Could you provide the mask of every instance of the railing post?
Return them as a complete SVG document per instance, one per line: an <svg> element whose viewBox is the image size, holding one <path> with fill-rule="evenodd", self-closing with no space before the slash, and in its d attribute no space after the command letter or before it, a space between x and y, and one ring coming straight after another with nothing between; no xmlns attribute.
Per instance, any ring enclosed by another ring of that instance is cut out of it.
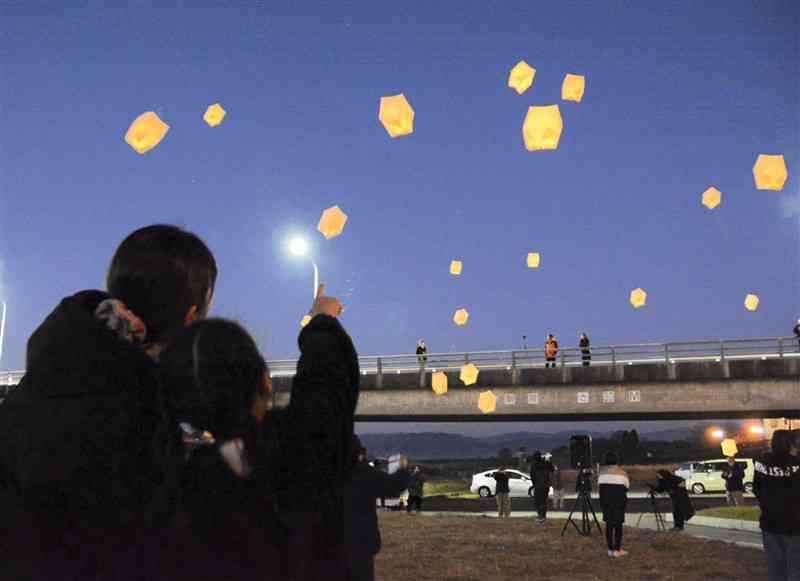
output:
<svg viewBox="0 0 800 581"><path fill-rule="evenodd" d="M665 364L669 364L670 363L669 358L669 344L665 343L664 346L664 350Z"/></svg>
<svg viewBox="0 0 800 581"><path fill-rule="evenodd" d="M725 355L724 340L720 340L720 361L723 362L725 361Z"/></svg>
<svg viewBox="0 0 800 581"><path fill-rule="evenodd" d="M381 388L383 381L382 362L381 358L377 356L376 361L376 388Z"/></svg>
<svg viewBox="0 0 800 581"><path fill-rule="evenodd" d="M779 338L778 341L778 351L779 357L783 358L784 357L783 338Z"/></svg>
<svg viewBox="0 0 800 581"><path fill-rule="evenodd" d="M611 350L611 357L612 367L616 367L616 352L614 347L612 345Z"/></svg>
<svg viewBox="0 0 800 581"><path fill-rule="evenodd" d="M468 353L464 353L464 357L465 363L469 363L469 355Z"/></svg>
<svg viewBox="0 0 800 581"><path fill-rule="evenodd" d="M516 358L516 354L513 350L511 353L512 380L512 385L516 386L519 381L519 375L517 367Z"/></svg>
<svg viewBox="0 0 800 581"><path fill-rule="evenodd" d="M560 355L561 373L562 383L567 383L568 378L567 377L567 369L565 364L566 360L565 350L561 350Z"/></svg>

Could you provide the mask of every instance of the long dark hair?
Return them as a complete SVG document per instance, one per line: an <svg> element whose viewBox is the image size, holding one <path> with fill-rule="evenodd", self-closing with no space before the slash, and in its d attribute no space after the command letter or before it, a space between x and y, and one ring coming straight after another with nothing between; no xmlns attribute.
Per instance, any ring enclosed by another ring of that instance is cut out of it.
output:
<svg viewBox="0 0 800 581"><path fill-rule="evenodd" d="M791 432L788 430L781 429L774 431L771 443L771 450L776 461L780 462L784 462L788 460L793 446L793 440Z"/></svg>

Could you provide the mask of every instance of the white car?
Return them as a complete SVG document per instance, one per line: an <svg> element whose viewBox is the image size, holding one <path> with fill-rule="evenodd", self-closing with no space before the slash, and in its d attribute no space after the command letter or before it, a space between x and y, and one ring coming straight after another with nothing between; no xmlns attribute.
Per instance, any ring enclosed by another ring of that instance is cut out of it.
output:
<svg viewBox="0 0 800 581"><path fill-rule="evenodd" d="M505 471L509 476L510 497L518 497L533 496L533 486L530 476L517 470L509 469ZM495 495L496 480L492 476L498 469L493 469L473 475L470 490L472 493L476 493L481 497L486 498Z"/></svg>

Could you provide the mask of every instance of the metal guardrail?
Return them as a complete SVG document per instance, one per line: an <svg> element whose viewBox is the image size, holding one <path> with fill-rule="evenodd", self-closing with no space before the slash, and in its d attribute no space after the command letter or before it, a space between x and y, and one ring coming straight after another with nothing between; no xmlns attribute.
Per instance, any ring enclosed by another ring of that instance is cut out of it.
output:
<svg viewBox="0 0 800 581"><path fill-rule="evenodd" d="M712 361L765 359L791 357L800 357L800 340L796 337L775 337L771 338L739 339L662 343L652 343L590 347L591 366L608 366L642 364L672 364L691 361ZM415 354L368 356L359 358L362 374L418 373L423 365L427 371L458 371L466 363L472 363L481 369L500 369L513 370L545 367L546 361L543 348L522 350L451 353L431 353L426 355L424 362ZM579 346L559 349L556 362L557 367L580 367L583 363L583 353ZM272 376L294 375L297 360L276 360L268 362Z"/></svg>
<svg viewBox="0 0 800 581"><path fill-rule="evenodd" d="M693 361L711 361L767 359L794 357L800 357L800 340L796 337L775 337L769 338L638 344L590 347L591 366L606 366L644 364L671 364ZM473 363L480 369L504 369L512 371L518 369L544 368L546 361L543 349L450 353L432 353L425 355L424 362L415 354L367 356L358 358L362 374L375 374L380 376L387 374L419 373L422 368L431 371L458 371L465 363ZM583 363L583 351L579 348L570 347L559 349L556 363L557 367L580 367ZM289 376L294 375L297 359L268 361L271 376ZM24 375L24 371L0 372L0 397L8 387L15 386Z"/></svg>

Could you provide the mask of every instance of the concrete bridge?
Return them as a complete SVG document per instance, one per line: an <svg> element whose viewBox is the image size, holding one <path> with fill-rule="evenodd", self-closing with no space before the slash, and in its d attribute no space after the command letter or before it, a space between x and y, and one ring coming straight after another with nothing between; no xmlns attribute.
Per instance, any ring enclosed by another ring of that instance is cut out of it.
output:
<svg viewBox="0 0 800 581"><path fill-rule="evenodd" d="M554 368L546 368L542 350L428 354L424 361L413 355L373 356L360 358L362 391L357 412L358 421L545 421L800 417L800 348L796 337L771 338L591 347L591 366L585 366L580 349L561 349ZM295 360L269 361L274 384L276 405L286 405L296 364ZM476 385L464 386L458 376L464 364L473 363L480 371ZM479 394L490 390L497 397L496 410L486 415L478 409ZM431 389L432 375L440 370L448 376L448 392L437 396ZM13 388L24 372L0 372L0 390Z"/></svg>

